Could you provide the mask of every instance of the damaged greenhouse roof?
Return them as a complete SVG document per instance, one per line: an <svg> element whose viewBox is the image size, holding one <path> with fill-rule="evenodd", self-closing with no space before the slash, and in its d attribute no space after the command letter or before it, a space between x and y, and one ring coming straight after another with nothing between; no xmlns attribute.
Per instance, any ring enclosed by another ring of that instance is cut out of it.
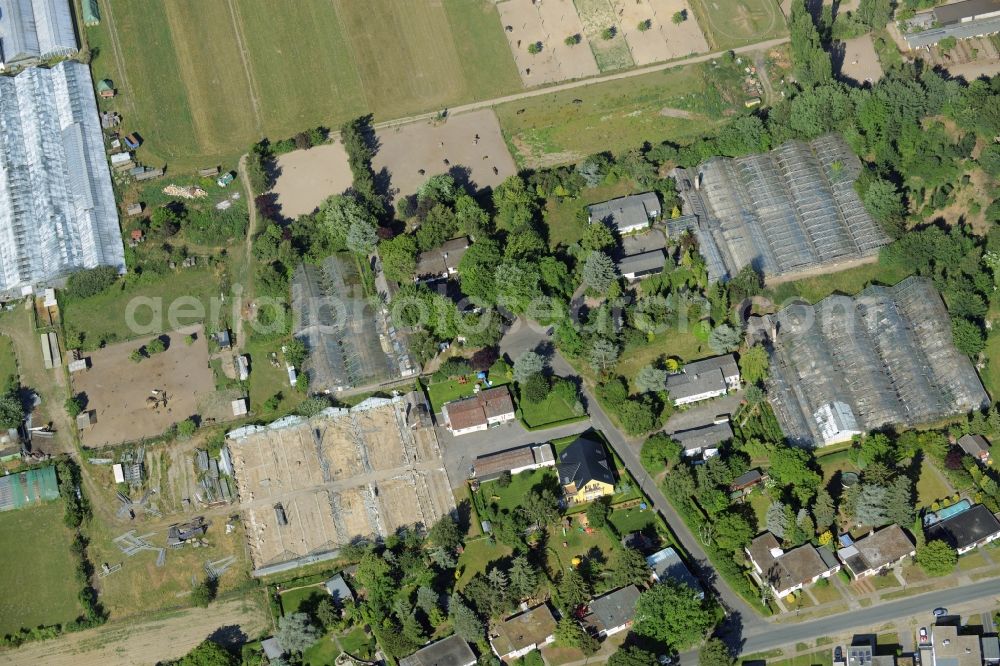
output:
<svg viewBox="0 0 1000 666"><path fill-rule="evenodd" d="M384 312L374 307L366 297L354 261L333 254L320 266L301 264L293 276L292 291L295 337L303 342L308 352L305 368L311 390L341 390L345 388L390 380L413 372L404 336L393 327Z"/></svg>
<svg viewBox="0 0 1000 666"><path fill-rule="evenodd" d="M752 320L750 336L767 339L772 345L768 396L786 437L797 444L826 445L890 425L914 426L988 405L990 401L970 360L953 346L950 317L930 280L911 276L893 287L870 286L855 297L833 295L814 305L794 304L774 314Z"/></svg>
<svg viewBox="0 0 1000 666"><path fill-rule="evenodd" d="M676 168L673 173L686 215L668 223L669 235L675 238L687 230L695 234L711 280L728 280L749 264L766 276L785 275L873 255L890 240L866 211L853 186L862 164L839 135L830 134L809 142L789 141L769 153L734 158L713 157L694 170Z"/></svg>

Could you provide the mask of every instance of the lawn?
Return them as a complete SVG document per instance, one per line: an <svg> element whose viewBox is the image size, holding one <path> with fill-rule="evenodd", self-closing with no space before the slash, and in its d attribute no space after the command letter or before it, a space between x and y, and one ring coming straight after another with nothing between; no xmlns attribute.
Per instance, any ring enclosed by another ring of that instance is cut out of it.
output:
<svg viewBox="0 0 1000 666"><path fill-rule="evenodd" d="M64 505L60 500L44 504L0 513L0 562L4 563L2 570L7 572L0 579L4 593L0 598L0 636L27 627L65 623L73 620L83 611L76 598L80 587L74 576L76 561L69 549L73 536L63 523Z"/></svg>
<svg viewBox="0 0 1000 666"><path fill-rule="evenodd" d="M232 161L261 135L282 139L302 129L322 125L335 128L348 119L370 112L383 120L515 92L522 88L494 5L486 0L446 0L434 3L402 3L391 0L332 3L311 2L269 3L259 0L204 3L197 0L179 0L150 7L127 0L110 0L102 5L102 24L85 29L95 77L113 79L120 95L101 106L120 110L129 130L138 130L148 143L139 151L139 158L154 164L166 162L176 170L190 170L219 161Z"/></svg>
<svg viewBox="0 0 1000 666"><path fill-rule="evenodd" d="M959 569L966 571L973 569L985 567L989 564L982 553L976 550L959 557L958 564Z"/></svg>
<svg viewBox="0 0 1000 666"><path fill-rule="evenodd" d="M511 511L519 507L524 497L537 486L546 487L555 490L558 485L558 478L552 468L543 468L519 473L512 476L510 484L505 488L500 487L499 481L489 481L481 484L478 492L481 502L485 505L495 502L500 509Z"/></svg>
<svg viewBox="0 0 1000 666"><path fill-rule="evenodd" d="M766 514L768 509L773 502L771 498L764 492L756 489L749 497L749 501L754 513L758 527L762 529L766 524Z"/></svg>
<svg viewBox="0 0 1000 666"><path fill-rule="evenodd" d="M248 382L251 411L263 420L292 411L305 399L306 394L289 385L287 372L281 352L282 341L263 340L251 337L244 349L250 357L251 370ZM269 399L280 393L277 409L270 413L263 406ZM271 352L277 353L279 364L276 368L270 361Z"/></svg>
<svg viewBox="0 0 1000 666"><path fill-rule="evenodd" d="M488 539L484 538L466 543L463 551L459 557L457 570L460 574L456 582L456 590L463 588L477 572L485 572L490 562L508 557L514 551L508 546L499 542L493 543Z"/></svg>
<svg viewBox="0 0 1000 666"><path fill-rule="evenodd" d="M592 566L599 571L614 557L614 547L606 530L595 529L588 533L574 524L573 528L550 527L547 550L549 568L554 573L562 571L570 567L574 557L580 557L583 561L582 566ZM611 588L598 582L595 593L600 594Z"/></svg>
<svg viewBox="0 0 1000 666"><path fill-rule="evenodd" d="M550 199L547 203L544 213L544 217L548 230L549 243L552 248L562 245L569 245L580 241L588 225L585 218L581 219L580 215L586 206L630 194L634 191L632 183L626 179L614 183L585 189L578 198Z"/></svg>
<svg viewBox="0 0 1000 666"><path fill-rule="evenodd" d="M692 0L691 6L704 33L713 50L729 49L775 38L787 34L786 24L781 10L776 0L729 0L722 2L715 0Z"/></svg>
<svg viewBox="0 0 1000 666"><path fill-rule="evenodd" d="M611 523L615 528L618 533L624 535L632 532L648 530L648 528L659 532L659 527L656 513L650 509L642 510L638 506L628 509L621 509L611 512L609 519Z"/></svg>
<svg viewBox="0 0 1000 666"><path fill-rule="evenodd" d="M365 658L369 657L374 650L375 646L373 638L360 627L356 627L346 634L337 637L343 650L351 654Z"/></svg>
<svg viewBox="0 0 1000 666"><path fill-rule="evenodd" d="M463 383L457 380L431 381L425 384L426 391L434 413L439 413L441 408L445 403L471 396L475 393L476 380L475 375L471 375L466 378L467 382ZM506 385L506 381L495 381L493 387Z"/></svg>
<svg viewBox="0 0 1000 666"><path fill-rule="evenodd" d="M520 417L528 428L539 428L558 425L570 419L585 418L585 415L578 415L573 410L573 406L552 392L541 403L533 403L527 400L519 401Z"/></svg>
<svg viewBox="0 0 1000 666"><path fill-rule="evenodd" d="M12 340L5 335L0 335L0 385L5 391L7 387L17 386L19 379L17 367L17 361Z"/></svg>
<svg viewBox="0 0 1000 666"><path fill-rule="evenodd" d="M894 285L911 273L896 267L887 267L876 261L873 261L847 270L819 275L799 280L781 283L767 289L764 293L778 306L792 299L802 299L810 303L814 303L834 293L853 295L859 292L871 283Z"/></svg>
<svg viewBox="0 0 1000 666"><path fill-rule="evenodd" d="M283 615L287 615L298 612L304 604L307 608L313 606L329 594L322 585L314 585L316 586L303 587L294 589L281 593L280 597Z"/></svg>
<svg viewBox="0 0 1000 666"><path fill-rule="evenodd" d="M98 348L102 341L108 343L146 336L205 320L213 311L212 301L219 298L219 279L209 267L200 267L175 270L164 276L151 276L120 282L103 292L85 299L66 300L63 306L63 317L67 338L73 340L77 332L84 332L83 349L91 350ZM201 306L201 314L175 317L176 326L169 323L171 306L184 305L176 310L181 315L192 310L189 303L178 301L183 297L187 302L193 297ZM136 324L142 326L143 330L134 330L127 322L126 314L131 304Z"/></svg>
<svg viewBox="0 0 1000 666"><path fill-rule="evenodd" d="M984 351L987 360L986 367L980 373L984 386L994 401L1000 398L1000 332L995 325L993 330L988 334ZM1000 316L1000 308L992 305L987 315L987 321L996 321Z"/></svg>
<svg viewBox="0 0 1000 666"><path fill-rule="evenodd" d="M341 653L341 649L332 633L326 633L318 641L302 653L302 666L327 666L334 663L337 656Z"/></svg>
<svg viewBox="0 0 1000 666"><path fill-rule="evenodd" d="M713 69L708 64L695 64L543 95L496 106L502 130L512 147L518 165L534 167L575 162L591 154L606 151L617 153L641 146L646 140L654 144L668 140L683 144L711 131L722 122L725 114L742 105L736 66ZM663 113L664 109L680 110Z"/></svg>
<svg viewBox="0 0 1000 666"><path fill-rule="evenodd" d="M916 485L916 489L918 501L918 507L924 508L928 507L934 502L947 498L952 494L952 490L945 479L942 473L938 470L925 458L922 462L920 477Z"/></svg>
<svg viewBox="0 0 1000 666"><path fill-rule="evenodd" d="M661 359L669 357L678 357L683 363L714 355L707 343L702 341L695 335L692 326L682 331L672 329L655 335L652 340L638 347L627 348L616 365L615 374L629 378L634 378L643 366L656 363Z"/></svg>

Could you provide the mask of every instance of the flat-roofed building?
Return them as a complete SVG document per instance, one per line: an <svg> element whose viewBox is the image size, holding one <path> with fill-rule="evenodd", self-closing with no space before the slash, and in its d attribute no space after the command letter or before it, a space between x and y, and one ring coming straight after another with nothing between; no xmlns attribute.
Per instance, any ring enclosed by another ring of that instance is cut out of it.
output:
<svg viewBox="0 0 1000 666"><path fill-rule="evenodd" d="M587 207L589 223L603 223L616 229L621 234L626 234L641 231L648 228L651 221L656 219L661 214L661 205L658 197L653 191L639 194L626 196L591 205Z"/></svg>
<svg viewBox="0 0 1000 666"><path fill-rule="evenodd" d="M108 265L123 273L125 269L124 248L89 68L81 63L64 61L49 69L29 68L15 77L0 77L0 292L19 292L23 287L48 285L76 270Z"/></svg>
<svg viewBox="0 0 1000 666"><path fill-rule="evenodd" d="M930 47L947 37L962 39L986 36L1000 32L1000 0L966 0L942 5L921 13L905 21L900 21L903 37L910 48Z"/></svg>

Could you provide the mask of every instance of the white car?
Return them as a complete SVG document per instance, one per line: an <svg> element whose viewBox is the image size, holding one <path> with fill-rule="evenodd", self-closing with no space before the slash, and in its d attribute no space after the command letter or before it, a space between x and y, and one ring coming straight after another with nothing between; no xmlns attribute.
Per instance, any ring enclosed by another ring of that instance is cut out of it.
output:
<svg viewBox="0 0 1000 666"><path fill-rule="evenodd" d="M926 627L921 627L919 630L919 642L922 644L927 644L929 641L928 635Z"/></svg>

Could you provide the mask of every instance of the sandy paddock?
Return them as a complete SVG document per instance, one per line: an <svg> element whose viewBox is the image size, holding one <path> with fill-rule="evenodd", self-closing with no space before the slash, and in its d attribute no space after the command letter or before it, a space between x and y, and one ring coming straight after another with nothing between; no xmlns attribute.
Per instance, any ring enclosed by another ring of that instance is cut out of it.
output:
<svg viewBox="0 0 1000 666"><path fill-rule="evenodd" d="M516 166L504 142L495 113L491 109L450 116L446 121L419 121L376 131L380 146L373 160L373 168L377 174L386 170L394 200L413 193L431 176L459 169L467 169L469 182L476 188L494 187L516 172ZM352 180L344 147L339 142L301 151L296 151L279 156L280 175L273 191L277 193L282 215L289 218L311 213L329 196L341 193L351 185Z"/></svg>
<svg viewBox="0 0 1000 666"><path fill-rule="evenodd" d="M86 394L87 410L96 410L96 423L80 432L84 446L95 447L159 436L172 425L193 416L220 419L231 418L231 413L201 413L203 408L215 391L213 372L210 367L206 336L199 325L164 334L171 340L165 352L144 359L138 364L129 359L130 354L153 337L113 345L91 353L89 370L72 374L73 392ZM168 403L166 408L151 409L145 404L153 389L166 391ZM193 344L185 345L183 339L192 332L197 337Z"/></svg>
<svg viewBox="0 0 1000 666"><path fill-rule="evenodd" d="M292 219L311 213L329 196L343 192L352 185L352 176L348 163L348 158L342 143L338 142L326 144L306 150L298 150L280 155L277 159L279 174L273 191L276 195L283 216Z"/></svg>
<svg viewBox="0 0 1000 666"><path fill-rule="evenodd" d="M688 0L642 0L649 3L654 15L654 25L659 31L667 46L667 59L672 59L709 51L709 45ZM671 19L677 11L686 11L686 20L679 24L674 24ZM616 0L621 4L627 0ZM638 64L638 58L632 53Z"/></svg>
<svg viewBox="0 0 1000 666"><path fill-rule="evenodd" d="M497 4L503 27L522 81L528 87L596 75L600 71L584 36L584 28L572 0L545 0L535 3L530 0L506 0ZM579 45L567 46L564 42L567 36L578 34L584 39ZM543 48L539 54L533 55L527 52L528 44L541 41Z"/></svg>
<svg viewBox="0 0 1000 666"><path fill-rule="evenodd" d="M876 82L882 78L883 72L870 33L862 36L844 41L844 57L841 69L841 76L848 77L861 84L868 82L872 83Z"/></svg>
<svg viewBox="0 0 1000 666"><path fill-rule="evenodd" d="M413 194L432 175L448 172L456 168L469 169L469 180L475 188L494 187L518 171L503 139L497 118L493 110L481 110L449 117L445 122L422 121L385 129L378 132L380 147L373 160L373 168L378 175L384 168L388 173L395 200L401 195Z"/></svg>

